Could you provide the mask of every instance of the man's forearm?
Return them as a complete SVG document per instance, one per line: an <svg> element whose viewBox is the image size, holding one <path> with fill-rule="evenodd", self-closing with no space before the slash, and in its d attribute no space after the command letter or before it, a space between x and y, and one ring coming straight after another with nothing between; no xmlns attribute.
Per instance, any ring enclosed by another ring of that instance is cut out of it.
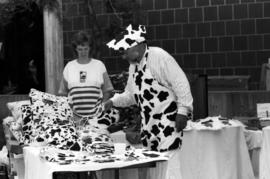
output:
<svg viewBox="0 0 270 179"><path fill-rule="evenodd" d="M106 91L108 92L104 92L103 95L103 102L107 101L108 100L112 97L112 91Z"/></svg>

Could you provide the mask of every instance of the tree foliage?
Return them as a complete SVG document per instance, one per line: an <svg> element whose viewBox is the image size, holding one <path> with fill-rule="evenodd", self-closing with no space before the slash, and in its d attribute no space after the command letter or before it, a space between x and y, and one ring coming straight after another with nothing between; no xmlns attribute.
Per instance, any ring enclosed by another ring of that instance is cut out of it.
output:
<svg viewBox="0 0 270 179"><path fill-rule="evenodd" d="M16 15L26 11L31 11L31 7L33 3L36 3L40 8L41 9L48 9L52 11L58 9L59 9L59 4L58 0L7 0L7 1L1 4L0 5L0 23L1 25L5 25L11 22L13 17L16 16Z"/></svg>
<svg viewBox="0 0 270 179"><path fill-rule="evenodd" d="M91 20L91 22L89 21L90 32L91 32L94 42L93 56L97 58L100 58L101 52L101 46L103 42L114 37L118 32L122 30L122 26L123 27L131 23L136 23L140 24L141 23L146 23L144 22L145 20L144 11L141 10L140 6L136 0L103 0L103 3L107 11L107 13L113 14L114 17L110 19L110 23L105 25L107 26L105 27L104 28L104 24L100 24L97 20L97 15L95 11L95 6L93 0L85 0L85 3L88 10L88 14Z"/></svg>
<svg viewBox="0 0 270 179"><path fill-rule="evenodd" d="M93 56L99 58L101 54L101 47L105 37L108 39L113 37L116 33L120 31L122 27L130 23L144 23L145 19L143 12L140 7L136 0L98 0L102 1L106 9L106 11L114 16L110 21L104 29L104 24L99 24L95 10L95 4L93 0L84 0L87 10L89 18L89 24L90 32L93 38L94 43ZM0 25L4 26L12 21L15 16L25 11L31 11L31 4L36 3L41 10L46 9L53 11L58 14L61 23L62 15L61 8L59 4L59 0L8 0L4 3L0 4Z"/></svg>

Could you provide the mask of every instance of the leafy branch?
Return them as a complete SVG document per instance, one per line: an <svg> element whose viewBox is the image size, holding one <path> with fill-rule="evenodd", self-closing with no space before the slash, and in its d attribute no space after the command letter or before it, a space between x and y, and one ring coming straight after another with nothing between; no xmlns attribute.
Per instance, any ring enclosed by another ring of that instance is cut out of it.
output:
<svg viewBox="0 0 270 179"><path fill-rule="evenodd" d="M41 9L47 9L51 11L55 11L55 10L59 9L59 4L58 0L7 0L7 1L1 4L0 5L0 24L5 25L11 22L14 17L18 14L22 13L26 11L31 11L31 7L33 3L36 3L39 7Z"/></svg>
<svg viewBox="0 0 270 179"><path fill-rule="evenodd" d="M142 16L142 12L140 7L136 0L103 0L104 4L107 8L107 11L111 11L111 13L117 18L114 18L106 28L104 28L103 24L99 24L97 20L97 15L95 11L95 6L92 0L84 0L85 6L87 9L88 15L90 19L88 23L89 23L90 31L92 35L94 43L93 52L93 56L99 58L101 54L101 47L105 37L112 38L121 28L121 27L126 25L130 23L139 23L143 20L147 19ZM34 2L42 10L47 9L47 10L56 12L61 22L61 18L62 14L60 4L59 5L60 0L7 0L7 2L0 4L0 25L5 25L11 22L14 17L18 14L22 13L26 11L31 12L31 6ZM101 29L101 25L103 26Z"/></svg>
<svg viewBox="0 0 270 179"><path fill-rule="evenodd" d="M109 13L112 13L115 18L111 19L110 24L106 26L108 27L102 28L100 27L104 24L100 24L97 20L97 14L96 14L94 5L93 0L85 0L84 2L87 8L88 15L91 20L88 22L94 43L93 50L93 54L91 54L97 58L100 58L101 54L101 48L103 41L106 37L110 39L115 36L116 33L118 33L122 26L125 26L130 23L140 23L144 18L142 14L143 14L138 3L134 0L104 0L104 4L105 4Z"/></svg>

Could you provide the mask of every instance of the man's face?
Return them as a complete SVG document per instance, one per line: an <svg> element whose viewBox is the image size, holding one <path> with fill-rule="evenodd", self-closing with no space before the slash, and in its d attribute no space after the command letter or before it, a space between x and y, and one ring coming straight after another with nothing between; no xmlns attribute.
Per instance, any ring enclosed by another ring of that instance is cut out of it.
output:
<svg viewBox="0 0 270 179"><path fill-rule="evenodd" d="M134 64L138 62L139 52L137 48L135 47L137 46L130 48L126 50L119 51L121 55L122 59L123 59L127 60L130 64Z"/></svg>
<svg viewBox="0 0 270 179"><path fill-rule="evenodd" d="M90 48L88 44L86 43L82 45L78 45L76 48L77 53L79 58L87 58L88 57Z"/></svg>

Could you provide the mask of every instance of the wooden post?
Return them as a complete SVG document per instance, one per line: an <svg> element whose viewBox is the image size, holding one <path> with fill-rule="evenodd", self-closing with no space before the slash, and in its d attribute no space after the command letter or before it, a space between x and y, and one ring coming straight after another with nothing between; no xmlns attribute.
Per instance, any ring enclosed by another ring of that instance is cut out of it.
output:
<svg viewBox="0 0 270 179"><path fill-rule="evenodd" d="M61 3L62 5L61 0L58 0L59 4L59 9L50 10L46 8L45 8L43 12L44 28L44 45L45 51L44 49L45 55L45 78L46 92L54 94L58 94L57 93L59 86L61 80L64 63L63 62L63 34L61 20L57 13L61 12L61 7L62 9Z"/></svg>

